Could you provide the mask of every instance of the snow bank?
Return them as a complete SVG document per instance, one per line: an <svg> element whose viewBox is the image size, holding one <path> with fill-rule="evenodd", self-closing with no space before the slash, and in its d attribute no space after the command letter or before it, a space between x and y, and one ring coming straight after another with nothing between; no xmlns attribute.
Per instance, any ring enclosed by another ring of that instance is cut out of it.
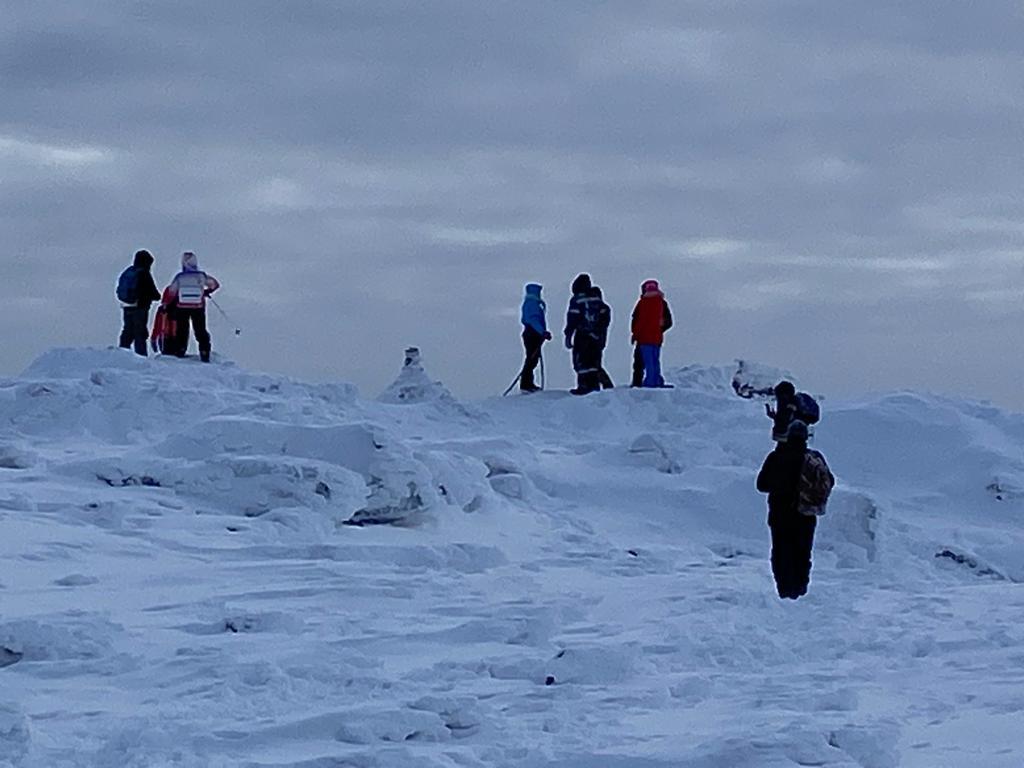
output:
<svg viewBox="0 0 1024 768"><path fill-rule="evenodd" d="M510 766L617 767L821 765L848 766L1021 765L1016 692L1024 574L1024 417L982 404L909 392L850 402L827 399L815 439L841 481L817 535L811 594L793 606L773 597L763 501L752 478L772 445L761 401L736 397L733 382L764 389L790 374L755 364L667 368L674 390L615 390L578 399L558 392L459 404L410 351L395 383L373 402L346 384L312 385L224 366L137 357L123 350L53 350L0 390L0 765L36 766Z"/></svg>

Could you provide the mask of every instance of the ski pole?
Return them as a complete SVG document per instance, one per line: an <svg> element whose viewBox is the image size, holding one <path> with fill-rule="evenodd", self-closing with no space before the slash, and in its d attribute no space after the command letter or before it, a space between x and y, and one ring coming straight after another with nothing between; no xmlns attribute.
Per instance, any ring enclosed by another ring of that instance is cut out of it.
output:
<svg viewBox="0 0 1024 768"><path fill-rule="evenodd" d="M506 390L503 392L502 397L507 396L521 379L521 371L513 380Z"/></svg>
<svg viewBox="0 0 1024 768"><path fill-rule="evenodd" d="M228 323L234 325L231 319L223 309L212 295L208 296L209 299ZM241 334L241 329L237 325L234 329L234 334L237 336Z"/></svg>

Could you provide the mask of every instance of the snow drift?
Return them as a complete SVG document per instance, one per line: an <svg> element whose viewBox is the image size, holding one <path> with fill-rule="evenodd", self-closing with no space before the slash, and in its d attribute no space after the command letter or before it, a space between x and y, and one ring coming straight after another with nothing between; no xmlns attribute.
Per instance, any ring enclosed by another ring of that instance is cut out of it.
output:
<svg viewBox="0 0 1024 768"><path fill-rule="evenodd" d="M734 366L688 366L668 373L675 390L616 390L579 399L557 392L460 404L413 359L379 400L365 400L349 385L315 385L181 360L141 359L120 350L54 350L0 390L0 766L55 766L538 766L635 768L769 766L1021 766L1024 752L1019 733L1024 564L1024 417L980 403L902 392L848 403L826 398L814 445L827 455L840 482L818 534L810 596L791 606L774 598L767 558L764 499L753 488L753 478L771 444L761 403L733 395ZM778 371L748 364L768 384Z"/></svg>

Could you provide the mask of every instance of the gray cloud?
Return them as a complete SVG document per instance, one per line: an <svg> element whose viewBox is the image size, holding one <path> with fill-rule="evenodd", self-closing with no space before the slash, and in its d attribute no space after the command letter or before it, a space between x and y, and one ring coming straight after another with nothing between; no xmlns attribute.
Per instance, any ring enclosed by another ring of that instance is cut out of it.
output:
<svg viewBox="0 0 1024 768"><path fill-rule="evenodd" d="M225 285L222 302L245 331L239 338L214 317L215 345L243 364L306 376L348 379L373 392L392 377L404 344L420 343L434 372L466 396L500 390L519 365L517 307L523 282L543 281L556 323L575 272L591 270L616 310L608 367L623 376L628 369L628 317L641 279L659 276L680 321L665 354L676 362L749 356L796 369L810 385L836 394L909 385L971 393L1021 407L1024 364L1018 356L1024 216L1018 181L1024 176L1024 63L1019 48L1024 19L1019 2L780 2L755 4L715 0L627 3L197 2L178 3L9 3L0 35L0 220L8 298L0 307L7 342L0 367L11 374L49 345L109 343L117 332L112 280L138 246L156 253L158 279L170 279L180 252L190 247ZM568 363L551 347L549 368L555 384L569 383Z"/></svg>

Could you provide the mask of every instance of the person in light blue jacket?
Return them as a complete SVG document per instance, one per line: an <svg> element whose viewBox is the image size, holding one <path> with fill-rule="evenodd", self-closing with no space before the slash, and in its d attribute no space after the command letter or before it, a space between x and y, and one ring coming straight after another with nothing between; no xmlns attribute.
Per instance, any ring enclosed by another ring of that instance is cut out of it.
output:
<svg viewBox="0 0 1024 768"><path fill-rule="evenodd" d="M531 283L526 286L521 315L521 320L523 327L522 337L525 349L525 361L519 378L520 390L527 393L536 392L541 388L535 383L535 370L541 358L542 343L551 340L552 336L547 327L546 320L546 305L541 297L542 285Z"/></svg>

